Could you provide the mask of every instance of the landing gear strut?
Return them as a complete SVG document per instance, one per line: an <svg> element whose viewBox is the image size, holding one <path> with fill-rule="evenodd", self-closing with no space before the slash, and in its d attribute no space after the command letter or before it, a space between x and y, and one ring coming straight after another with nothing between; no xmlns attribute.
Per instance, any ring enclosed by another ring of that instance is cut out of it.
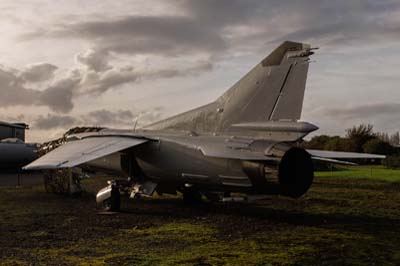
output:
<svg viewBox="0 0 400 266"><path fill-rule="evenodd" d="M120 202L121 202L120 198L120 194L119 187L115 181L111 182L110 181L110 185L100 190L97 194L96 199L97 203L101 204L104 210L107 211L116 212L120 210Z"/></svg>
<svg viewBox="0 0 400 266"><path fill-rule="evenodd" d="M184 187L186 188L182 191L183 197L183 202L188 205L196 205L201 203L202 201L202 195L199 191L199 190L193 187Z"/></svg>
<svg viewBox="0 0 400 266"><path fill-rule="evenodd" d="M130 198L148 197L152 196L152 195L156 188L157 184L151 181L145 181L138 183L136 183L130 179L126 180L120 180L108 181L108 186L102 189L97 193L96 200L98 204L102 205L105 211L110 211L115 212L120 210L120 199L121 193L124 195L130 195Z"/></svg>

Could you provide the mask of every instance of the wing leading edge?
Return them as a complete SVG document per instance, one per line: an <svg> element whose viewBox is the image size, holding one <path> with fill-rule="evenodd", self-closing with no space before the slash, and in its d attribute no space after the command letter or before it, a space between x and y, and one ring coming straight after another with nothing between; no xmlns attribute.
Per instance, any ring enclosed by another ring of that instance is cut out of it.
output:
<svg viewBox="0 0 400 266"><path fill-rule="evenodd" d="M107 155L139 145L148 141L146 139L123 137L118 137L107 136L103 137L90 137L68 142L65 144L46 154L23 168L25 170L56 169L72 167L82 164Z"/></svg>

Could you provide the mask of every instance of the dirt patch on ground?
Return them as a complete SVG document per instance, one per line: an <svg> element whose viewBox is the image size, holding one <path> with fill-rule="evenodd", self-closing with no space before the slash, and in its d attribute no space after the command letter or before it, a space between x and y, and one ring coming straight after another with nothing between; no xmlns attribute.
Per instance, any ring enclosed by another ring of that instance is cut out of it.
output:
<svg viewBox="0 0 400 266"><path fill-rule="evenodd" d="M400 184L370 180L327 178L318 178L308 194L297 200L274 196L267 200L255 203L206 203L194 208L183 205L180 198L162 198L135 200L123 200L122 212L111 215L101 215L96 207L94 196L89 193L77 198L59 196L45 193L43 188L0 188L0 265L400 265Z"/></svg>

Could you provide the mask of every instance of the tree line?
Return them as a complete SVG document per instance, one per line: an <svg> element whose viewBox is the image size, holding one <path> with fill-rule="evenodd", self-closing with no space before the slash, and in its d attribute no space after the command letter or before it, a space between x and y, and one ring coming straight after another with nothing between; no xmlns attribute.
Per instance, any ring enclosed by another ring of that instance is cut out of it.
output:
<svg viewBox="0 0 400 266"><path fill-rule="evenodd" d="M373 130L373 125L369 124L361 124L348 129L347 128L345 137L323 135L315 136L309 141L305 141L304 146L309 149L314 149L338 151L353 152L359 152L389 155L392 155L398 153L399 137L399 133L397 132L392 135L385 133L375 133Z"/></svg>

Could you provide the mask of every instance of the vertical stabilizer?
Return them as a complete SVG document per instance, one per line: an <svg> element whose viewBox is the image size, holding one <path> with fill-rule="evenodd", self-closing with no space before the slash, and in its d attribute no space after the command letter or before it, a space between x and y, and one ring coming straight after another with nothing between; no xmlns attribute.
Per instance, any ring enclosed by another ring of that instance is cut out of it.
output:
<svg viewBox="0 0 400 266"><path fill-rule="evenodd" d="M174 130L183 130L199 132L223 132L231 129L232 125L236 124L252 122L279 121L297 121L301 115L305 86L309 63L309 56L313 54L309 45L295 42L286 41L284 42L220 97L215 101L209 104L150 125L144 127L144 129L163 130L167 129Z"/></svg>
<svg viewBox="0 0 400 266"><path fill-rule="evenodd" d="M309 65L309 57L312 53L310 46L306 44L291 42L287 41L282 44L256 66L223 95L218 100L223 106L223 114L220 120L219 126L219 130L222 131L230 127L230 125L239 123L286 120L293 121L300 119L304 95L306 79Z"/></svg>

